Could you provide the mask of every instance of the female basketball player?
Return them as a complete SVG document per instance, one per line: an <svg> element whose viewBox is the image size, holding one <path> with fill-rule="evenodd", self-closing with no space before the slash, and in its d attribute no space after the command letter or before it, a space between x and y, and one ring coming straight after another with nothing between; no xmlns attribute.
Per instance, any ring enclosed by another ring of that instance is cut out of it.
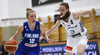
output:
<svg viewBox="0 0 100 55"><path fill-rule="evenodd" d="M40 47L39 48L39 43L40 33L43 35L47 42L51 43L52 44L56 44L56 41L49 39L45 33L44 28L45 30L44 24L40 22L36 21L36 12L34 10L27 8L26 16L28 20L29 21L25 22L18 27L17 31L14 36L11 37L10 40L16 40L16 39L22 32L22 38L21 42L18 47L18 49L15 53L15 55L39 55Z"/></svg>
<svg viewBox="0 0 100 55"><path fill-rule="evenodd" d="M86 33L87 31L85 27L84 28L80 18L78 17L85 15L89 15L92 20L93 24L93 31L97 31L98 28L95 22L93 15L91 11L83 11L71 12L69 11L69 7L68 3L61 3L59 7L59 11L62 17L59 17L56 23L51 29L46 32L48 36L49 35L61 24L65 27L66 30L68 35L67 39L66 54L67 55L74 55L72 54L78 52L78 55L84 55L85 47L86 49L87 45L88 38Z"/></svg>

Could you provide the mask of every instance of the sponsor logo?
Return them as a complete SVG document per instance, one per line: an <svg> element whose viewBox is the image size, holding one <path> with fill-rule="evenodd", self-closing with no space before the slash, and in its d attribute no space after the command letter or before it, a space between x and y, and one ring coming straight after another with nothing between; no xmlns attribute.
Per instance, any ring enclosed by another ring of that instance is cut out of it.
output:
<svg viewBox="0 0 100 55"><path fill-rule="evenodd" d="M66 50L72 51L73 48L69 46L66 46Z"/></svg>
<svg viewBox="0 0 100 55"><path fill-rule="evenodd" d="M39 0L39 3L38 4L44 3L49 0Z"/></svg>
<svg viewBox="0 0 100 55"><path fill-rule="evenodd" d="M30 47L36 47L37 46L37 42L36 44L31 44L25 43L25 46Z"/></svg>

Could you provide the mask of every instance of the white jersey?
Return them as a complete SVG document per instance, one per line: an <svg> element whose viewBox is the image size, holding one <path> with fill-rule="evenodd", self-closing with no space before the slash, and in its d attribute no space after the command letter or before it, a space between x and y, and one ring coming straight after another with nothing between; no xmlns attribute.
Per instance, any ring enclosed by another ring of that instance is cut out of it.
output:
<svg viewBox="0 0 100 55"><path fill-rule="evenodd" d="M78 20L74 20L72 12L69 18L68 22L63 21L65 20L60 20L60 22L65 28L67 32L68 36L70 36L80 33L81 35L86 34L87 31L85 27L84 28L82 22L80 18Z"/></svg>

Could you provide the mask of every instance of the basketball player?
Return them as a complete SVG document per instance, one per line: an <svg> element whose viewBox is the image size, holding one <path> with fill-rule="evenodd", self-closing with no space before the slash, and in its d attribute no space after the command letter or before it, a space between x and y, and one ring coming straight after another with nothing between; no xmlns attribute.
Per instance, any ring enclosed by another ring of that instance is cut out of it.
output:
<svg viewBox="0 0 100 55"><path fill-rule="evenodd" d="M57 26L58 28L61 23L65 28L67 32L68 36L67 39L66 54L67 55L74 55L72 54L78 52L78 55L84 55L85 48L87 47L88 37L86 33L87 31L85 27L83 27L83 25L81 21L80 16L87 15L89 15L93 23L93 31L97 31L98 28L95 22L94 17L91 11L81 11L71 12L69 11L69 7L68 3L64 3L64 2L60 4L59 9L60 15L63 17L59 17L56 23L51 29L46 32L48 36L49 35L57 28ZM41 38L42 40L42 37Z"/></svg>
<svg viewBox="0 0 100 55"><path fill-rule="evenodd" d="M18 47L18 49L15 53L15 55L39 55L40 48L39 45L39 41L40 35L41 33L43 37L44 35L44 39L51 44L56 44L56 41L54 40L49 39L45 33L44 29L45 30L44 24L38 21L36 21L36 12L33 10L29 8L25 9L27 10L26 15L27 19L29 20L25 22L18 27L17 31L14 36L11 37L10 40L16 40L16 39L22 32L22 38L21 42Z"/></svg>

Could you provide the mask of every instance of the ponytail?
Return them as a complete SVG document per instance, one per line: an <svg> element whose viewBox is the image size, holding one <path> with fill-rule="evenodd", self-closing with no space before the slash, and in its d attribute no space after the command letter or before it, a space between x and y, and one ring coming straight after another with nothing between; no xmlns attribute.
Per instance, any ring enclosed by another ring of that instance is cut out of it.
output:
<svg viewBox="0 0 100 55"><path fill-rule="evenodd" d="M30 12L36 12L30 8L27 8L26 11L26 17L28 17Z"/></svg>

